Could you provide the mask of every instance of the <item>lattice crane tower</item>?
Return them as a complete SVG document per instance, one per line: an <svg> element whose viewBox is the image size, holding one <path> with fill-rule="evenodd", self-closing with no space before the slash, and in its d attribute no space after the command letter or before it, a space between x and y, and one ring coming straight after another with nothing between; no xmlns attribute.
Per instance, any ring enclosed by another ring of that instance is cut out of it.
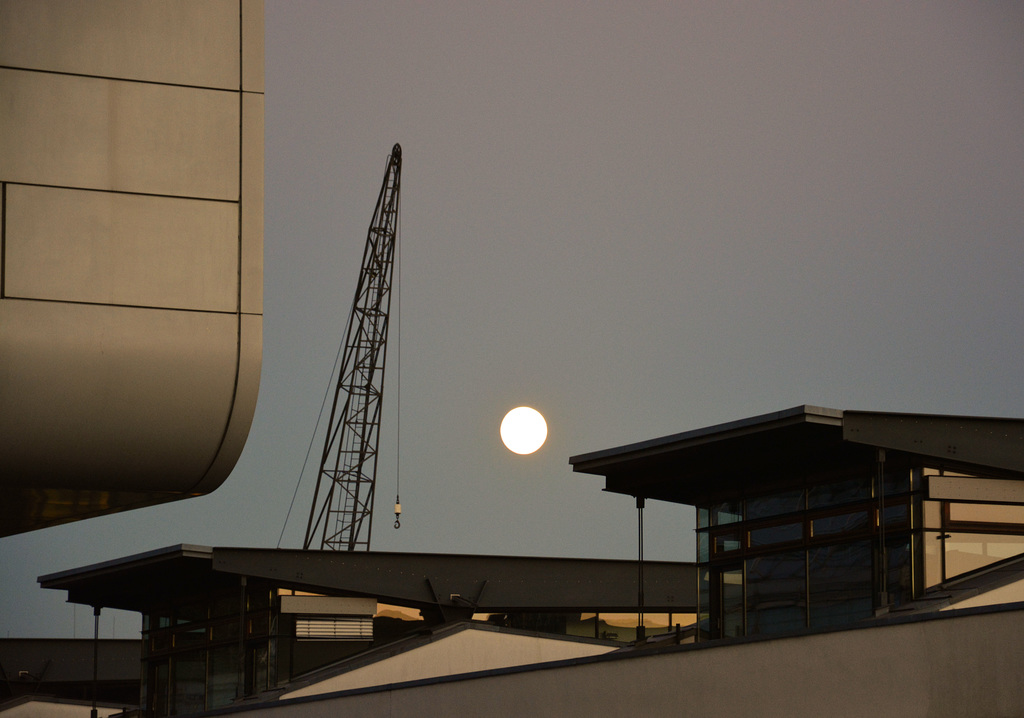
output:
<svg viewBox="0 0 1024 718"><path fill-rule="evenodd" d="M305 550L319 542L321 549L340 550L369 549L372 521L394 260L398 228L399 193L402 153L400 145L396 143L390 155L367 238L355 297L347 325L345 347L304 542Z"/></svg>

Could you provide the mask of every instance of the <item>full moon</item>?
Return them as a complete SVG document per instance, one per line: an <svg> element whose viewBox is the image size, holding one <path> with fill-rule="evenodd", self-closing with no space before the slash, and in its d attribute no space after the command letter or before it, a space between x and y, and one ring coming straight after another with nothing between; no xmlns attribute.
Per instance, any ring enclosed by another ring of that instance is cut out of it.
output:
<svg viewBox="0 0 1024 718"><path fill-rule="evenodd" d="M525 455L534 453L544 444L547 434L547 425L542 415L534 409L526 406L520 406L509 411L505 416L500 425L500 435L503 442L508 449L516 454Z"/></svg>

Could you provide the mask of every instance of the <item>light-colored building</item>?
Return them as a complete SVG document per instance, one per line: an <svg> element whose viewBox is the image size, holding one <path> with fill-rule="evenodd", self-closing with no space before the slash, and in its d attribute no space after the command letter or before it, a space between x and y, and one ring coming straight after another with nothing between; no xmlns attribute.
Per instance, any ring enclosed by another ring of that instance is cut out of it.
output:
<svg viewBox="0 0 1024 718"><path fill-rule="evenodd" d="M206 493L220 485L235 464L248 433L258 390L262 342L263 130L263 0L133 2L128 0L0 0L0 465L0 535Z"/></svg>

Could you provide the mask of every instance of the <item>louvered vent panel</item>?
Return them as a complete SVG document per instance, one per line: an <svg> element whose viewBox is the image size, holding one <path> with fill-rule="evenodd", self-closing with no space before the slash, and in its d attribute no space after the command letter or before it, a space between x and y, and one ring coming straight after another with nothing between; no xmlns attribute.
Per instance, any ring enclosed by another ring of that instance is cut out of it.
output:
<svg viewBox="0 0 1024 718"><path fill-rule="evenodd" d="M373 630L372 617L331 617L327 616L307 617L301 617L296 618L296 637L301 640L373 640Z"/></svg>

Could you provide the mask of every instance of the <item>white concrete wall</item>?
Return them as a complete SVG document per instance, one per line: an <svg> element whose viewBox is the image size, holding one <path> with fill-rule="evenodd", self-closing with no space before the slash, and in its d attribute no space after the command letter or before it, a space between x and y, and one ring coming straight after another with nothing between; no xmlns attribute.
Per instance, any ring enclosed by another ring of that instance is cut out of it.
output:
<svg viewBox="0 0 1024 718"><path fill-rule="evenodd" d="M14 705L5 710L0 710L0 717L5 718L91 718L91 704L83 702L60 702L45 699ZM98 705L97 710L97 718L104 718L123 713L125 707L113 707Z"/></svg>
<svg viewBox="0 0 1024 718"><path fill-rule="evenodd" d="M0 248L0 493L0 534L213 490L226 478L242 449L255 408L262 349L263 122L263 0L168 0L142 3L129 0L0 0L0 192L3 206Z"/></svg>
<svg viewBox="0 0 1024 718"><path fill-rule="evenodd" d="M1020 680L1024 657L1024 609L968 615L935 614L935 619L873 628L692 649L614 660L597 659L580 665L523 671L471 679L298 702L289 701L232 715L285 716L387 715L393 718L424 718L463 715L554 717L621 715L705 715L720 718L757 716L855 718L870 716L961 718L972 716L995 718L1024 715L1024 681Z"/></svg>
<svg viewBox="0 0 1024 718"><path fill-rule="evenodd" d="M1000 587L988 590L979 595L962 600L940 610L947 611L1020 602L1024 602L1024 579Z"/></svg>
<svg viewBox="0 0 1024 718"><path fill-rule="evenodd" d="M596 655L610 652L614 647L599 644L506 633L468 628L415 649L325 680L317 684L285 694L283 698L300 697L369 686L376 686L435 677Z"/></svg>

